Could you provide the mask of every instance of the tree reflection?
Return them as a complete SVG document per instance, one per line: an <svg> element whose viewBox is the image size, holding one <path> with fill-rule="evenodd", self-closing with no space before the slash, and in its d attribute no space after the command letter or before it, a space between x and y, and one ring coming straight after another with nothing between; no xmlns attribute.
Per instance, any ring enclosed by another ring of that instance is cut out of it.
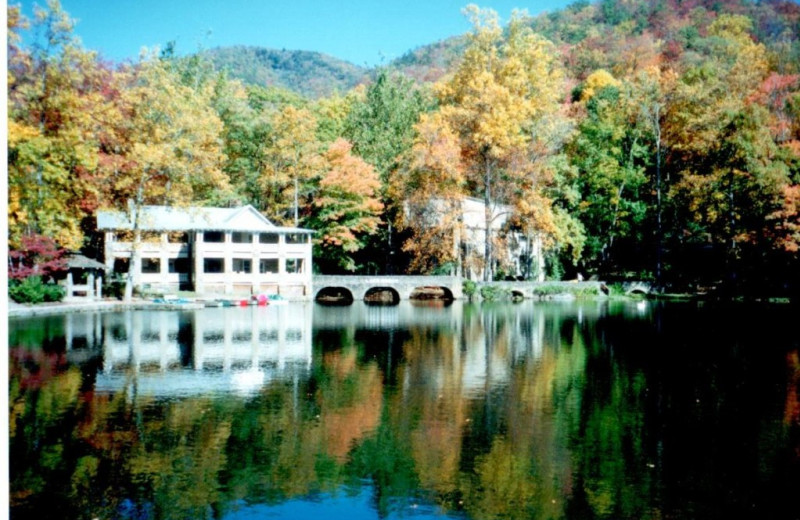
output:
<svg viewBox="0 0 800 520"><path fill-rule="evenodd" d="M9 427L12 514L14 518L222 518L252 504L276 504L299 497L359 493L366 485L374 491L373 505L380 516L401 515L419 503L434 504L441 513L477 518L656 518L693 516L693 511L709 512L698 499L686 498L689 485L697 495L718 496L720 486L734 486L764 511L776 512L798 478L798 351L759 357L723 346L697 351L693 343L678 351L683 335L659 333L647 316L633 322L612 305L466 306L438 325L429 320L405 323L402 329L328 328L315 333L311 369L268 380L253 393L203 393L161 396L141 391L136 371L119 372L114 392L96 390L101 361L70 362L63 350L14 347L10 350ZM783 373L788 373L785 386L763 385ZM725 454L703 452L717 440ZM677 317L657 316L661 327ZM762 402L777 403L765 411ZM759 459L755 472L747 466Z"/></svg>

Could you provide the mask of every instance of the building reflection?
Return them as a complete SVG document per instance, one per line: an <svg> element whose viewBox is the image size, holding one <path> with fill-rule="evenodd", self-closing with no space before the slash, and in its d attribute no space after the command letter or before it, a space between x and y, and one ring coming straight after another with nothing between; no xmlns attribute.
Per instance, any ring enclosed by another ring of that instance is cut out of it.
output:
<svg viewBox="0 0 800 520"><path fill-rule="evenodd" d="M281 307L220 308L186 312L132 312L98 315L93 319L102 321L100 329L92 325L80 327L74 322L65 328L71 330L67 346L68 352L84 332L88 342L96 342L102 333L102 369L97 373L95 387L96 392L116 392L135 389L137 394L164 397L227 393L251 394L275 379L290 380L308 372L312 359L311 332L311 308L308 304Z"/></svg>
<svg viewBox="0 0 800 520"><path fill-rule="evenodd" d="M455 385L464 397L480 397L488 388L508 383L514 365L539 360L547 344L559 345L562 323L596 319L608 311L606 303L596 303L578 306L553 304L493 305L471 306L458 301L451 305L421 309L405 302L397 306L385 307L354 304L348 307L327 307L313 304L193 310L68 315L63 318L68 361L82 363L102 352L102 363L96 379L96 390L106 392L121 391L134 378L139 393L160 396L194 395L210 392L253 392L274 378L293 378L293 374L307 373L311 363L314 332L351 330L371 333L375 351L401 352L408 331L424 340L429 331L436 331L437 341L449 343L438 347L443 358L422 365L424 386ZM406 371L400 381L404 388L415 384Z"/></svg>

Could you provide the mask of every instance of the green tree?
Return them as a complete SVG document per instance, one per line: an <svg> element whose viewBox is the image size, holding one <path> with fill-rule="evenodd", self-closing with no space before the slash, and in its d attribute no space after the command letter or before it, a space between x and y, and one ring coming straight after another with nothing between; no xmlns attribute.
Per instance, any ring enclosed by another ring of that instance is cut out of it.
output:
<svg viewBox="0 0 800 520"><path fill-rule="evenodd" d="M578 210L580 218L588 233L587 248L588 262L593 268L608 271L622 260L614 257L615 240L626 239L636 242L641 240L641 224L645 215L646 204L640 192L646 181L643 162L647 155L640 128L636 124L636 108L631 106L630 87L609 83L599 88L592 88L592 95L586 101L586 117L580 124L571 148L572 161L578 168L582 198Z"/></svg>
<svg viewBox="0 0 800 520"><path fill-rule="evenodd" d="M213 97L211 102L223 125L220 137L222 141L225 160L223 169L230 180L234 202L241 204L250 204L262 211L267 210L263 197L264 193L260 180L260 173L265 166L267 144L270 138L271 126L271 117L266 110L257 108L248 95L248 90L238 81L229 79L223 75L219 75L215 80Z"/></svg>
<svg viewBox="0 0 800 520"><path fill-rule="evenodd" d="M747 17L736 15L722 15L709 26L708 54L688 67L676 86L672 108L668 116L667 136L673 150L681 154L681 162L677 164L678 178L671 190L679 221L689 242L713 244L725 260L724 279L738 283L746 250L755 242L762 243L766 217L780 206L784 186L788 183L788 172L771 133L767 109L757 103L759 89L767 76L769 66L765 46L754 42L750 34L752 23Z"/></svg>
<svg viewBox="0 0 800 520"><path fill-rule="evenodd" d="M380 230L374 235L365 249L363 255L375 270L394 269L390 259L397 242L393 228L393 223L402 201L392 199L389 192L392 176L398 167L402 156L411 148L414 137L414 125L422 114L431 109L433 101L428 90L400 73L380 68L375 79L366 89L362 98L355 98L344 121L343 136L353 143L353 152L375 168L381 182L380 195L385 208Z"/></svg>

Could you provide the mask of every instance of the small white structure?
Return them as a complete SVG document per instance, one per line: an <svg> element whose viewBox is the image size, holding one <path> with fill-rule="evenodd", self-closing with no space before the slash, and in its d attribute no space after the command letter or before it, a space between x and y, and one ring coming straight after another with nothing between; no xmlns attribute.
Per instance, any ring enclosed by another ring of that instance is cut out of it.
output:
<svg viewBox="0 0 800 520"><path fill-rule="evenodd" d="M193 290L198 293L253 294L264 292L303 298L311 295L312 230L307 229L275 226L251 205L237 208L220 208L145 206L140 209L138 225L142 238L138 248L134 251L132 212L102 211L97 212L97 229L104 232L105 265L116 273L127 273L129 262L134 253L140 257L138 272L133 273L134 286L141 289L159 291Z"/></svg>
<svg viewBox="0 0 800 520"><path fill-rule="evenodd" d="M512 216L514 209L507 205L497 204L492 206L489 225L495 245L493 260L496 268L501 266L507 274L516 277L524 277L533 281L544 281L544 265L542 239L539 235L527 236L519 231L509 229L508 223ZM467 279L482 280L484 273L486 243L487 239L485 205L482 199L471 197L463 197L455 203L460 205L460 211L458 215L458 225L453 225L454 232L453 239L454 256L461 260L456 273ZM424 211L427 217L440 225L448 212L447 203L441 199L431 199ZM497 244L502 244L500 250L496 249ZM404 211L410 212L407 204ZM503 240L497 240L502 236Z"/></svg>

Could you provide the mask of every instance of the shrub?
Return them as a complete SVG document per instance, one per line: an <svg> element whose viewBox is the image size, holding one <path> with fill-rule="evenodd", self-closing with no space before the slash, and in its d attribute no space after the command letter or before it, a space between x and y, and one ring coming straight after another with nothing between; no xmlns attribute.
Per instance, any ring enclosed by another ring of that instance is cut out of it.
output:
<svg viewBox="0 0 800 520"><path fill-rule="evenodd" d="M560 294L565 294L570 292L565 286L558 284L545 284L533 288L532 293L538 296L548 296Z"/></svg>
<svg viewBox="0 0 800 520"><path fill-rule="evenodd" d="M511 291L508 289L496 286L490 285L486 285L480 288L480 292L482 299L486 301L497 301L503 299L511 299Z"/></svg>
<svg viewBox="0 0 800 520"><path fill-rule="evenodd" d="M65 250L61 249L51 238L41 235L32 234L23 236L21 240L21 245L19 249L9 251L8 258L8 275L11 280L22 280L36 276L40 276L49 279L67 270L67 265L65 257Z"/></svg>
<svg viewBox="0 0 800 520"><path fill-rule="evenodd" d="M113 273L104 278L102 291L104 296L113 298L122 299L124 294L125 282L124 276L119 273Z"/></svg>
<svg viewBox="0 0 800 520"><path fill-rule="evenodd" d="M469 280L463 280L462 290L463 294L470 299L476 294L477 290L477 285L475 281Z"/></svg>
<svg viewBox="0 0 800 520"><path fill-rule="evenodd" d="M20 280L10 280L9 287L9 296L15 301L19 303L31 303L35 304L45 302L55 302L63 300L65 293L64 289L59 285L52 283L44 283L40 276L31 276Z"/></svg>
<svg viewBox="0 0 800 520"><path fill-rule="evenodd" d="M546 297L550 296L571 294L578 298L586 298L598 296L600 295L600 290L598 287L594 286L585 287L578 284L552 283L538 286L533 289L533 294L540 297Z"/></svg>

